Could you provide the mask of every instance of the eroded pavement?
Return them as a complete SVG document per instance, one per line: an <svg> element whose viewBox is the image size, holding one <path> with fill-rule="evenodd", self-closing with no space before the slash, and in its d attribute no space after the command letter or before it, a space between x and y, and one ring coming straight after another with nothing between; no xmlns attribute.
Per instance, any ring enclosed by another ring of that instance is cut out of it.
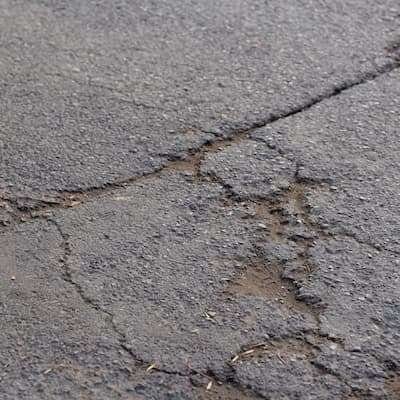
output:
<svg viewBox="0 0 400 400"><path fill-rule="evenodd" d="M3 399L348 399L400 399L400 141L399 5L397 1L269 2L247 1L195 2L3 1L0 72L2 88L0 203L1 293L0 392Z"/></svg>

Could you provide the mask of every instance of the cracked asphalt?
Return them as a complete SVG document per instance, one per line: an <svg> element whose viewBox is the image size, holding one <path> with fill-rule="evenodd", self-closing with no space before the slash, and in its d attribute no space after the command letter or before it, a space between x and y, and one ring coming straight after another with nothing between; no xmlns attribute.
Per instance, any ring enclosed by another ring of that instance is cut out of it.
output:
<svg viewBox="0 0 400 400"><path fill-rule="evenodd" d="M0 0L0 398L6 400L116 399L131 400L329 400L400 400L400 5L398 0L300 0L295 2L272 0L166 0L158 1L116 0Z"/></svg>

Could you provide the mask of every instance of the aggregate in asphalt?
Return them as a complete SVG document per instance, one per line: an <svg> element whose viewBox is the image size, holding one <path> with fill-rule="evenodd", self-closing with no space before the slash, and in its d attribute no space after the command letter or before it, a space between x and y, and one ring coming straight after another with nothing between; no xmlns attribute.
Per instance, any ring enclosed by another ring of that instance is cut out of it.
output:
<svg viewBox="0 0 400 400"><path fill-rule="evenodd" d="M96 187L151 172L173 159L181 157L219 135L229 135L239 129L265 123L272 118L290 113L350 85L394 67L393 53L399 41L399 5L397 0L353 0L325 2L319 0L290 2L249 0L161 1L1 0L1 27L0 66L2 119L0 127L2 168L0 179L1 189L11 195L28 195Z"/></svg>
<svg viewBox="0 0 400 400"><path fill-rule="evenodd" d="M145 1L1 1L2 19L0 75L2 87L0 102L4 111L0 120L0 251L0 397L6 399L249 399L400 399L400 187L399 136L400 116L399 23L400 8L397 1L227 1L213 2Z"/></svg>

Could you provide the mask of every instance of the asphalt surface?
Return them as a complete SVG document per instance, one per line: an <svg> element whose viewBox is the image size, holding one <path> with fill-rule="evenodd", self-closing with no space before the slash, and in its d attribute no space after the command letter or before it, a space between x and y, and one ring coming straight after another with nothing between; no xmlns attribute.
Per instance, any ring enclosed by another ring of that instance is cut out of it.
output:
<svg viewBox="0 0 400 400"><path fill-rule="evenodd" d="M0 399L248 400L291 399L400 400L400 3L396 0L287 1L225 0L184 1L0 0Z"/></svg>

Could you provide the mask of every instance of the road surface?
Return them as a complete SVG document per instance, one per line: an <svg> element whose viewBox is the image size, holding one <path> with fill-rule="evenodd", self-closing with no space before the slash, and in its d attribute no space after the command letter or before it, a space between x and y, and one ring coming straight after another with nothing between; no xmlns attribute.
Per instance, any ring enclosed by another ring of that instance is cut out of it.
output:
<svg viewBox="0 0 400 400"><path fill-rule="evenodd" d="M145 0L0 0L0 397L5 400L80 399L169 400L400 399L400 5L398 0L301 0L297 1L221 0Z"/></svg>

